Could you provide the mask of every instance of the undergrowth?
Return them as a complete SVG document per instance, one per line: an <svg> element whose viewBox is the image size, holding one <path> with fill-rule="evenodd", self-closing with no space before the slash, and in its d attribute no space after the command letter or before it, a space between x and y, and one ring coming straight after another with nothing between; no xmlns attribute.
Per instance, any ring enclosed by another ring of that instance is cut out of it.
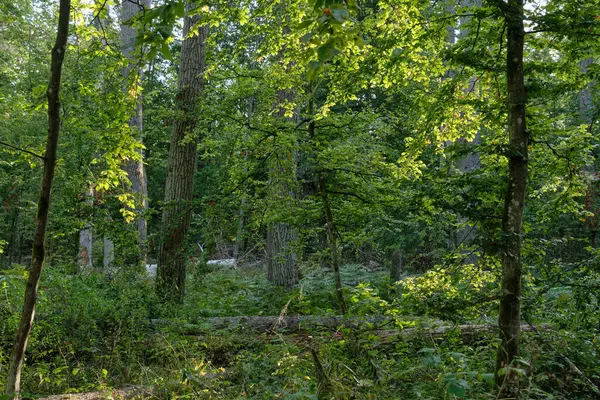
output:
<svg viewBox="0 0 600 400"><path fill-rule="evenodd" d="M378 327L369 322L358 328L339 327L338 331L253 332L246 329L216 330L206 327L191 336L175 326L156 324L157 317L184 323L217 316L278 315L284 310L289 315L337 315L331 272L320 268L305 268L300 286L287 290L272 286L261 269L221 269L190 277L186 302L181 308L165 308L156 301L151 281L134 272L120 273L112 277L94 274L67 275L58 268L45 271L40 292L38 310L23 372L23 393L38 395L102 390L130 385L153 388L153 398L210 399L493 399L492 373L497 343L495 335L486 335L464 342L458 327L435 341L426 327L462 323L494 323L496 318L493 298L495 275L473 268L461 268L462 275L450 274L444 269L433 270L422 276L408 277L391 286L385 272L367 270L355 264L343 268L345 291L352 317L381 316L388 322L379 329L394 330L413 328L411 337L389 340L376 333ZM552 324L552 328L524 335L524 350L518 367L522 374L523 397L529 399L588 399L596 396L595 389L600 382L599 341L587 317L575 317L582 305L577 293L565 288L544 292L544 300L526 316L531 322ZM26 274L21 267L0 274L0 372L5 371L18 321Z"/></svg>

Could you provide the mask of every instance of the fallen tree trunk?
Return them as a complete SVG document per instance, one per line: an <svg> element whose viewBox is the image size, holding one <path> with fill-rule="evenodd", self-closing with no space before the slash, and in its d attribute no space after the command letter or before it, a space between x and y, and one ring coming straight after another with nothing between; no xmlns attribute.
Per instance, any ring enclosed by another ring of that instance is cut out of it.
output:
<svg viewBox="0 0 600 400"><path fill-rule="evenodd" d="M216 329L228 329L245 328L257 331L285 330L290 331L297 331L306 329L327 330L334 330L342 326L349 328L357 328L366 326L368 324L380 325L392 322L388 319L383 317L366 317L362 318L338 316L315 316L307 315L305 316L249 316L227 317L213 317L199 322L207 324Z"/></svg>
<svg viewBox="0 0 600 400"><path fill-rule="evenodd" d="M460 332L464 342L469 342L481 335L498 332L498 324L477 324L449 325L439 321L432 321L431 325L404 329L383 329L387 326L393 326L393 320L382 316L377 317L312 316L307 315L305 316L247 316L199 318L194 323L179 325L167 320L153 320L153 324L158 327L170 327L181 330L185 334L195 334L209 331L243 329L258 332L284 331L288 333L294 333L306 330L314 330L337 331L340 327L368 331L385 341L421 336L427 338L439 339L452 332ZM524 332L534 332L538 330L549 330L548 324L535 327L523 324L520 329Z"/></svg>
<svg viewBox="0 0 600 400"><path fill-rule="evenodd" d="M372 333L379 338L380 343L387 343L396 340L404 340L419 337L423 339L430 339L433 341L441 340L449 334L454 333L459 334L463 343L468 344L472 343L478 338L486 334L498 334L498 324L465 324L463 325L451 325L426 328L409 328L402 330L377 330ZM521 332L533 332L546 331L552 328L548 325L533 326L524 324L521 327Z"/></svg>
<svg viewBox="0 0 600 400"><path fill-rule="evenodd" d="M356 328L363 327L367 324L376 324L380 326L393 322L388 318L382 317L367 317L319 316L306 315L304 316L245 316L223 317L199 318L192 322L187 324L180 324L182 322L159 319L152 320L153 325L159 327L167 327L178 328L185 331L204 331L208 329L212 330L239 329L250 329L254 331L265 332L279 330L286 330L292 332L303 330L335 330L339 327Z"/></svg>
<svg viewBox="0 0 600 400"><path fill-rule="evenodd" d="M82 393L53 395L48 397L38 398L38 400L95 400L118 399L126 400L127 399L137 399L154 397L155 391L153 387L139 386L132 386L121 389L112 389L104 391Z"/></svg>

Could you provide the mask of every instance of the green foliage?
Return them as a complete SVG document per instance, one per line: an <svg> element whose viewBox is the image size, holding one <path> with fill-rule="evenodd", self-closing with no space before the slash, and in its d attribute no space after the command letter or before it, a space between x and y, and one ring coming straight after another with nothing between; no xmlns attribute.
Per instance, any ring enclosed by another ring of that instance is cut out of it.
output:
<svg viewBox="0 0 600 400"><path fill-rule="evenodd" d="M508 168L506 124L505 28L498 2L422 2L414 0L288 0L281 2L220 0L202 4L179 0L159 2L129 22L138 32L135 61L123 59L116 16L120 1L102 2L73 1L73 20L61 94L63 123L47 243L47 261L23 380L25 393L79 392L129 385L156 385L156 398L316 398L326 392L333 398L390 399L495 399L491 376L496 333L464 342L458 328L435 341L429 334L431 326L496 322L503 250L502 215ZM554 0L525 6L527 22L525 65L530 156L522 256L523 279L522 322L551 328L525 334L521 359L510 367L519 374L524 399L587 399L597 396L600 259L596 241L600 215L598 177L598 39L600 25L598 0ZM5 369L18 321L31 247L46 125L45 94L55 6L30 0L0 3L0 371ZM194 133L200 140L190 235L184 248L190 263L186 304L177 308L158 303L139 265L140 254L124 163L144 157L148 178L149 264L158 254L170 132L176 112L181 16L198 14L207 26L205 83ZM296 334L205 331L207 317L249 315L335 315L334 274L330 271L321 192L316 178L323 177L343 261L341 276L350 316L367 321L356 330L341 326L336 332L302 331ZM289 248L299 255L300 285L286 290L269 284L264 271L246 265L262 265L267 228L278 222L292 226L299 238ZM93 260L99 266L102 236L114 241L116 274L80 273L77 262L79 232L89 227L96 238ZM230 258L236 244L241 256L240 269L208 269L207 258ZM128 120L141 92L143 96L143 133L130 128ZM380 331L411 329L415 336L387 341ZM147 66L144 77L121 75L128 62ZM387 269L401 266L399 282L390 282ZM318 382L314 354L328 382ZM167 317L173 327L152 323L158 317ZM368 321L386 320L384 327ZM185 335L196 329L201 337Z"/></svg>
<svg viewBox="0 0 600 400"><path fill-rule="evenodd" d="M155 385L157 397L222 399L243 398L315 398L317 385L310 347L316 348L325 372L332 382L332 398L347 398L352 393L360 398L428 398L493 398L491 376L495 334L476 336L473 342L463 343L461 330L457 329L434 341L428 333L432 326L446 325L463 318L485 320L496 312L485 303L466 303L481 296L481 283L489 278L489 272L477 269L452 277L453 271L436 270L420 278L408 277L399 283L401 290L389 291L385 274L370 271L355 265L346 265L344 279L349 294L350 316L387 316L393 321L382 329L410 329L414 332L407 338L388 341L377 335L371 323L355 330L340 326L337 331L301 331L294 334L239 331L216 331L196 324L193 335L172 325L155 325L151 320L160 311L150 283L132 273L118 274L112 278L96 274L70 276L55 268L46 270L42 283L37 321L32 335L27 367L23 376L26 393L57 393L98 390L130 384ZM555 331L542 331L541 336L526 334L522 365L524 391L540 399L569 394L575 399L588 399L592 389L582 375L595 380L600 370L597 362L598 342L588 326L573 317L591 314L567 289L546 294L543 308L535 307L536 318L563 327ZM213 316L250 315L277 315L285 306L287 315L308 314L325 314L335 309L335 298L331 293L332 279L315 268L306 272L299 289L276 289L267 283L263 271L255 269L214 270L190 287L186 305L171 318L171 323L200 320ZM18 320L20 300L24 287L25 269L18 268L2 274L1 333L0 362L5 364ZM449 282L464 283L460 292L453 291ZM570 364L576 365L582 374L575 373ZM435 321L422 315L436 316Z"/></svg>
<svg viewBox="0 0 600 400"><path fill-rule="evenodd" d="M474 321L487 315L497 306L490 301L495 300L498 289L498 281L497 264L491 260L486 264L482 262L478 265L462 265L457 269L437 267L419 276L405 278L396 284L399 295L398 306L410 314L417 315L432 315L442 319L458 322Z"/></svg>

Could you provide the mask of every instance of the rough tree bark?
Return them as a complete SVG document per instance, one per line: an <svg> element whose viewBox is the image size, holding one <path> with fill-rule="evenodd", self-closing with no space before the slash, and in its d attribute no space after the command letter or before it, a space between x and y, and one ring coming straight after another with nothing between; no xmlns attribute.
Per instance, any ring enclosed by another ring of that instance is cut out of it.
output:
<svg viewBox="0 0 600 400"><path fill-rule="evenodd" d="M298 237L297 231L289 224L285 222L275 222L268 227L267 236L267 276L270 281L280 286L291 287L299 282L298 259L297 251L295 247ZM287 179L296 178L296 158L293 153L294 149L289 149L284 145L282 151L273 155L269 170L271 186L276 198L295 197L295 193ZM279 90L278 95L279 106L278 117L283 120L285 116L285 109L282 105L287 101L292 101L293 93L289 90Z"/></svg>
<svg viewBox="0 0 600 400"><path fill-rule="evenodd" d="M35 308L39 282L45 259L45 237L55 168L58 139L60 128L60 101L59 94L63 61L67 46L70 10L70 0L60 0L58 25L56 41L52 51L50 79L47 91L48 105L48 131L44 163L44 169L36 220L36 228L34 237L31 267L25 291L23 310L8 368L6 393L9 397L14 396L18 397L20 390L20 376L28 340L35 314Z"/></svg>
<svg viewBox="0 0 600 400"><path fill-rule="evenodd" d="M297 239L297 234L292 226L286 223L275 223L270 226L267 233L267 274L268 280L279 286L290 287L299 282L298 269L298 261L294 243Z"/></svg>
<svg viewBox="0 0 600 400"><path fill-rule="evenodd" d="M177 100L178 117L174 122L170 146L162 224L161 241L156 284L157 295L164 301L182 303L185 291L186 263L183 245L190 224L197 146L199 138L195 132L197 118L197 103L203 88L205 61L205 40L207 33L207 27L198 28L197 32L189 32L195 28L200 19L198 15L193 16L185 15L183 32L184 38L181 48L180 65Z"/></svg>
<svg viewBox="0 0 600 400"><path fill-rule="evenodd" d="M140 0L136 2L128 0L123 0L121 8L121 28L120 32L123 54L128 62L122 71L126 82L123 89L127 92L131 87L138 88L142 79L142 67L134 63L139 59L134 53L137 30L126 24L130 20L145 9L150 8L151 0ZM131 183L130 190L134 197L136 217L135 221L141 250L141 263L146 264L147 221L145 215L148 205L147 179L143 159L143 150L139 149L139 156L137 160L129 159L123 167ZM135 107L134 114L130 119L129 124L136 132L138 141L142 141L141 133L143 128L142 109L142 96L140 90L135 91Z"/></svg>
<svg viewBox="0 0 600 400"><path fill-rule="evenodd" d="M509 0L507 4L502 0L497 1L505 15L507 30L507 83L509 150L509 171L502 225L503 244L501 253L502 273L502 291L500 303L499 323L501 344L498 348L496 366L496 383L499 388L499 398L519 398L519 375L509 368L519 354L520 336L521 267L522 220L526 191L528 168L528 133L526 129L526 95L524 83L523 53L524 45L524 0Z"/></svg>

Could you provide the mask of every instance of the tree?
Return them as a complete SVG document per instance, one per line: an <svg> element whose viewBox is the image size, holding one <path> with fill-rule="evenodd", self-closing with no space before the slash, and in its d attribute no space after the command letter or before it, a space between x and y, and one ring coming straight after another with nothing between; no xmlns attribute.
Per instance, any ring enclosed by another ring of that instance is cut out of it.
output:
<svg viewBox="0 0 600 400"><path fill-rule="evenodd" d="M320 198L324 216L325 216L325 229L327 240L327 244L331 266L333 272L335 285L335 292L337 304L341 313L345 315L348 309L344 298L343 287L340 270L340 256L338 246L338 241L335 223L334 222L332 209L330 203L326 177L321 165L316 165L315 168L317 171L317 191ZM314 107L314 99L310 98L308 107L309 113L313 118L309 124L308 133L314 147L316 147L316 127Z"/></svg>
<svg viewBox="0 0 600 400"><path fill-rule="evenodd" d="M156 288L158 296L165 301L174 302L182 302L185 291L186 263L184 243L189 226L192 209L194 178L197 148L199 139L195 131L198 118L198 105L204 82L206 26L199 27L200 15L190 15L189 10L184 19L183 40L181 47L180 64L176 105L178 114L174 122L170 145L161 232L161 239Z"/></svg>
<svg viewBox="0 0 600 400"><path fill-rule="evenodd" d="M44 170L36 220L36 228L33 246L33 256L25 293L23 310L15 342L11 356L8 371L7 387L6 391L9 396L19 395L20 389L20 375L29 336L33 323L39 282L45 259L45 239L56 161L57 148L61 122L60 111L60 91L62 67L67 45L69 27L70 5L70 0L61 0L59 6L59 14L56 41L52 50L50 74L50 80L47 91L48 107L48 132L44 162Z"/></svg>
<svg viewBox="0 0 600 400"><path fill-rule="evenodd" d="M93 233L91 228L91 224L87 221L85 226L79 233L79 244L78 263L80 268L93 268ZM92 186L90 184L85 193L85 202L88 207L93 207L93 201L94 191Z"/></svg>
<svg viewBox="0 0 600 400"><path fill-rule="evenodd" d="M269 280L279 286L290 287L298 283L298 261L297 246L298 234L295 228L287 222L281 221L275 221L268 226L267 235L267 276ZM273 153L270 161L269 172L269 179L273 197L278 201L286 202L286 198L295 198L294 187L296 172L296 162L297 156L294 152L293 144L278 136L278 147ZM278 119L285 119L286 107L293 102L291 90L278 90L278 97L279 106Z"/></svg>
<svg viewBox="0 0 600 400"><path fill-rule="evenodd" d="M298 283L298 254L297 250L298 232L292 225L281 220L270 223L267 230L267 276L270 281L280 286L290 287ZM293 199L295 197L296 167L297 154L288 141L276 137L278 147L272 155L269 168L269 181L271 182L272 196L280 201L288 197ZM282 121L286 120L287 109L293 104L294 92L289 88L280 88L277 93L278 110L277 117ZM284 14L282 18L283 25L282 32L282 38L290 33L289 20ZM285 2L281 1L279 11L285 14ZM285 45L280 50L278 56L282 57L285 50Z"/></svg>
<svg viewBox="0 0 600 400"><path fill-rule="evenodd" d="M121 6L121 41L123 54L127 60L122 72L126 82L124 90L131 93L134 106L134 111L129 124L140 141L143 128L141 82L143 69L140 65L142 58L135 55L135 43L137 31L132 25L132 20L137 14L150 7L151 0L143 0L136 2L124 0ZM133 195L133 202L136 213L135 220L141 252L142 263L145 264L146 256L147 224L145 213L148 206L147 178L143 158L143 151L140 147L138 151L138 157L129 159L123 167L131 183L131 191Z"/></svg>
<svg viewBox="0 0 600 400"><path fill-rule="evenodd" d="M523 209L524 209L527 183L529 134L526 128L526 95L524 81L524 42L525 38L523 0L509 0L507 4L500 0L498 4L505 15L507 31L507 97L509 142L508 147L509 171L502 222L502 248L501 253L502 275L499 323L501 344L498 348L496 366L496 383L500 389L499 398L519 398L519 375L511 366L519 354L521 313L521 279L522 271L521 260Z"/></svg>

